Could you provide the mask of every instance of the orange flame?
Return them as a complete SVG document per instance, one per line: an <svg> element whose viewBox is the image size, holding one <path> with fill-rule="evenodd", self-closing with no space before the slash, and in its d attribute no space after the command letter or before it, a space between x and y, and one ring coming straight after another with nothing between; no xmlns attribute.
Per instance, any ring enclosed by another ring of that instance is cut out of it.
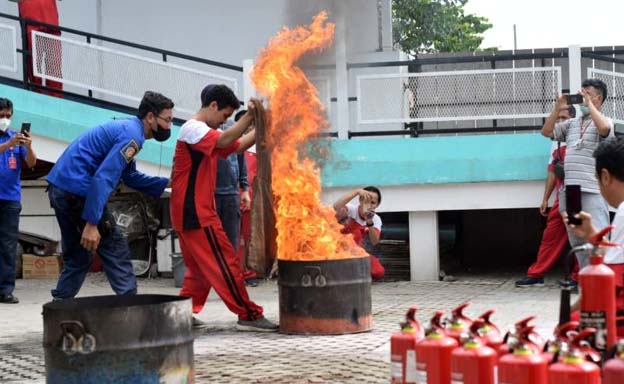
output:
<svg viewBox="0 0 624 384"><path fill-rule="evenodd" d="M270 123L267 129L267 144L271 152L272 182L272 191L275 197L278 258L285 260L314 260L339 259L368 256L365 252L355 244L352 237L340 233L341 225L337 222L333 208L322 205L319 198L321 189L319 168L315 162L308 158L301 159L298 149L328 125L322 104L318 98L316 90L300 68L293 65L304 53L322 49L331 44L334 32L334 24L327 21L327 12L320 12L309 27L283 28L280 32L259 55L251 75L253 82L260 93L270 100Z"/></svg>

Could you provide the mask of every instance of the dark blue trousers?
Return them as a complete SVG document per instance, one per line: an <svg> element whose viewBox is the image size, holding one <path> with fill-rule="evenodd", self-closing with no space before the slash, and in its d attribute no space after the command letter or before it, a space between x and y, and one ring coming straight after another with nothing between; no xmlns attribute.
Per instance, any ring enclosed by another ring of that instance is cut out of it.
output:
<svg viewBox="0 0 624 384"><path fill-rule="evenodd" d="M61 240L64 264L56 288L52 290L52 297L61 299L74 297L79 291L92 263L93 255L84 249L80 244L82 233L83 225L79 216L84 206L84 198L74 195L50 184L48 193L51 205L55 212L56 217L60 227L62 238ZM103 234L97 251L102 261L104 271L114 292L119 295L128 294L136 294L137 290L136 278L130 260L130 253L127 241L114 224L109 234ZM108 216L108 211L103 214Z"/></svg>
<svg viewBox="0 0 624 384"><path fill-rule="evenodd" d="M15 287L15 262L19 229L19 219L21 208L20 202L5 200L0 200L0 295L11 295Z"/></svg>
<svg viewBox="0 0 624 384"><path fill-rule="evenodd" d="M240 199L238 194L233 194L231 195L215 195L215 200L217 213L221 220L223 228L234 249L235 253L238 251L238 239L240 228L241 213L240 210Z"/></svg>

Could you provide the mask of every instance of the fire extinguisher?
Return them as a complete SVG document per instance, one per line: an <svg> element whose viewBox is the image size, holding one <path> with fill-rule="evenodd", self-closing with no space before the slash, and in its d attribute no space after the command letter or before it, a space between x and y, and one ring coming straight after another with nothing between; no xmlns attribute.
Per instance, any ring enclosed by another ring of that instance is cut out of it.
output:
<svg viewBox="0 0 624 384"><path fill-rule="evenodd" d="M503 337L499 329L495 324L491 322L490 317L496 311L492 310L488 310L479 317L480 319L484 320L484 324L478 331L478 333L486 345L496 350L503 344Z"/></svg>
<svg viewBox="0 0 624 384"><path fill-rule="evenodd" d="M589 242L594 250L593 254L590 258L590 264L582 269L579 273L580 296L581 300L580 309L581 313L580 326L581 330L587 328L592 328L596 329L592 344L596 350L604 354L616 343L616 308L615 285L615 274L612 269L604 264L602 253L605 247L616 245L606 242L602 238L614 227L608 226L591 238Z"/></svg>
<svg viewBox="0 0 624 384"><path fill-rule="evenodd" d="M499 357L501 357L507 354L512 352L513 346L517 343L518 339L518 335L521 331L529 326L529 322L536 318L534 316L530 316L515 323L513 331L508 331L503 338L503 343L497 350ZM533 331L528 338L529 342L526 344L538 352L542 350L543 340L537 332Z"/></svg>
<svg viewBox="0 0 624 384"><path fill-rule="evenodd" d="M620 340L614 349L614 354L613 358L607 361L604 366L603 371L603 384L619 384L624 383L624 340Z"/></svg>
<svg viewBox="0 0 624 384"><path fill-rule="evenodd" d="M529 339L529 335L534 331L534 327L530 326L519 332L517 344L513 348L513 352L500 358L498 365L498 374L499 384L547 384L548 372L548 360L543 354L537 353L533 347L532 343Z"/></svg>
<svg viewBox="0 0 624 384"><path fill-rule="evenodd" d="M425 330L425 338L417 343L416 348L417 384L446 384L450 383L451 377L451 352L458 346L458 342L454 338L447 336L445 331L441 323L443 313L439 311L431 318L429 327Z"/></svg>
<svg viewBox="0 0 624 384"><path fill-rule="evenodd" d="M451 358L451 382L454 384L494 384L497 382L496 377L497 352L493 349L485 345L478 335L478 329L483 326L484 322L482 319L477 319L471 324L469 335L464 335L461 346L453 350Z"/></svg>
<svg viewBox="0 0 624 384"><path fill-rule="evenodd" d="M558 356L558 353L561 349L562 345L570 342L572 338L570 333L573 332L575 337L578 332L579 323L575 321L570 321L556 327L553 336L552 340L547 341L544 347L543 355L550 363L554 362L553 360L556 355Z"/></svg>
<svg viewBox="0 0 624 384"><path fill-rule="evenodd" d="M567 344L562 344L562 357L561 361L555 363L550 366L548 375L550 384L601 384L600 369L597 364L587 361L581 352L579 347L582 341L594 335L596 330L592 328L586 328L576 335L572 341Z"/></svg>
<svg viewBox="0 0 624 384"><path fill-rule="evenodd" d="M467 302L457 307L451 311L451 317L448 322L446 329L447 335L454 338L459 342L461 342L461 336L468 331L472 323L471 319L463 314L463 310L471 303Z"/></svg>
<svg viewBox="0 0 624 384"><path fill-rule="evenodd" d="M401 323L401 331L396 333L391 336L391 384L416 384L416 344L423 336L423 331L421 326L415 318L417 307L411 307L406 314L405 321Z"/></svg>

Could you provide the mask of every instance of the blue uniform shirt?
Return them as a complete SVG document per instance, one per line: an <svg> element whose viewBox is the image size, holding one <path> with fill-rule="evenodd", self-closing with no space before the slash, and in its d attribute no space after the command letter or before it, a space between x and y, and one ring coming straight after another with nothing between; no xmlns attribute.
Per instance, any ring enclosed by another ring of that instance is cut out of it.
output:
<svg viewBox="0 0 624 384"><path fill-rule="evenodd" d="M21 183L20 181L22 160L26 159L27 149L23 146L13 146L0 153L0 200L17 201L17 202L21 201ZM0 144L3 144L11 140L17 133L9 129L4 132L0 132ZM10 169L11 156L15 159L16 167L15 169Z"/></svg>
<svg viewBox="0 0 624 384"><path fill-rule="evenodd" d="M137 117L129 119L116 120L91 128L83 133L67 147L47 177L48 182L61 189L74 194L85 197L85 206L81 218L92 224L99 223L105 206L111 193L116 187L121 179L127 186L153 196L157 197L161 195L168 182L167 178L149 176L137 171L134 157L139 151L145 141L142 122Z"/></svg>
<svg viewBox="0 0 624 384"><path fill-rule="evenodd" d="M249 189L249 184L247 174L246 162L244 154L237 154L235 153L230 155L225 159L219 159L217 167L217 176L215 194L218 195L239 195L239 187L245 191Z"/></svg>

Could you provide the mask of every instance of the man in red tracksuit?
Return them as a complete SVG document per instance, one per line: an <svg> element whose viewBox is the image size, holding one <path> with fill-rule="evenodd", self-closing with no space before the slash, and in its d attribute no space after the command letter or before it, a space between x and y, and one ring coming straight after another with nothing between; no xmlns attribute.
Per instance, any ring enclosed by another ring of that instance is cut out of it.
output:
<svg viewBox="0 0 624 384"><path fill-rule="evenodd" d="M18 7L20 17L56 26L59 26L59 18L56 0L18 0ZM60 41L53 39L46 39L43 43L38 46L37 55L35 63L42 72L50 76L62 78L61 64L62 54L61 45ZM53 35L60 36L61 32L57 29L36 25L28 24L26 28L28 48L33 53L32 31L37 31ZM42 78L34 75L33 68L33 55L28 55L28 80L39 85L43 85ZM63 87L62 83L51 80L46 80L45 86L61 90ZM35 88L34 91L43 93L58 97L62 97L62 93L50 91L45 91ZM41 68L43 63L45 63L45 68Z"/></svg>
<svg viewBox="0 0 624 384"><path fill-rule="evenodd" d="M201 93L202 108L181 127L174 155L172 178L171 215L173 226L179 236L181 250L187 268L180 295L192 298L194 314L202 310L211 288L215 290L230 310L238 315L237 329L251 331L276 331L278 326L263 317L263 309L248 298L239 261L232 245L225 233L215 207L215 196L217 157L226 158L233 152L241 153L255 143L255 131L244 134L253 121L256 100L249 103L248 112L231 127L223 132L213 129L222 125L241 104L231 90L224 85L207 85ZM201 328L206 324L194 318L194 327Z"/></svg>

